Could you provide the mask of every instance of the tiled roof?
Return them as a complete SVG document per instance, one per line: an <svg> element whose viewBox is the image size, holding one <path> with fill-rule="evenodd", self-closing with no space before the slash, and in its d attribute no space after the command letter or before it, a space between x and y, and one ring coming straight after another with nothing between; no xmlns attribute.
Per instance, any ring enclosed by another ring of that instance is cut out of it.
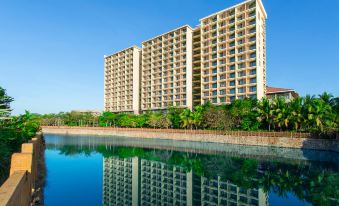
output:
<svg viewBox="0 0 339 206"><path fill-rule="evenodd" d="M280 88L268 87L267 85L266 90L266 92L267 94L274 93L290 92L296 92L292 89Z"/></svg>

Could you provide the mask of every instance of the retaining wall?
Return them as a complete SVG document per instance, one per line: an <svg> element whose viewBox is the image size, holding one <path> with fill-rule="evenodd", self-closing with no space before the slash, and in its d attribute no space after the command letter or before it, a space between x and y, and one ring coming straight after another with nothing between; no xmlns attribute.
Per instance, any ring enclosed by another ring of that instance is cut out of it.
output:
<svg viewBox="0 0 339 206"><path fill-rule="evenodd" d="M27 143L22 144L21 151L20 153L14 153L11 158L10 176L9 177L0 188L0 206L27 206L31 205L32 201L32 195L36 189L36 185L38 174L38 162L42 154L44 149L42 139L42 135L40 134L33 138Z"/></svg>
<svg viewBox="0 0 339 206"><path fill-rule="evenodd" d="M178 140L191 141L208 142L244 145L269 146L291 148L300 148L309 149L326 150L339 151L339 142L338 138L334 139L324 139L314 138L308 133L274 132L248 132L226 131L187 130L159 129L129 128L123 128L77 127L64 127L45 126L41 128L43 133L58 134L83 135L101 135L122 136L140 138L152 138Z"/></svg>

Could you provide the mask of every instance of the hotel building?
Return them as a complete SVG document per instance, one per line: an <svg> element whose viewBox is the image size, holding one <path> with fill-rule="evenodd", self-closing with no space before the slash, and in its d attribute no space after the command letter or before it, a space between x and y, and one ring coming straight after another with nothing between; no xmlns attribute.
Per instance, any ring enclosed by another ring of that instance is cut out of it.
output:
<svg viewBox="0 0 339 206"><path fill-rule="evenodd" d="M193 108L192 91L192 28L187 25L181 27L143 42L142 43L141 92L141 110L159 110L166 109L171 106Z"/></svg>
<svg viewBox="0 0 339 206"><path fill-rule="evenodd" d="M219 104L230 103L236 99L241 99L248 97L260 99L265 96L266 82L266 13L260 0L250 0L210 15L200 20L201 34L201 63L202 67L201 74L201 102L205 103L209 101L214 104Z"/></svg>
<svg viewBox="0 0 339 206"><path fill-rule="evenodd" d="M200 24L195 28L186 25L142 42L142 49L135 47L130 48L109 56L105 57L105 110L115 112L132 112L165 110L171 106L191 109L196 105L210 102L214 104L228 104L237 99L242 99L247 97L260 99L266 95L266 20L267 16L261 0L248 0L200 19Z"/></svg>
<svg viewBox="0 0 339 206"><path fill-rule="evenodd" d="M141 51L138 47L134 46L105 57L105 74L104 97L104 101L105 111L118 112L133 112L138 115L140 108L140 56Z"/></svg>

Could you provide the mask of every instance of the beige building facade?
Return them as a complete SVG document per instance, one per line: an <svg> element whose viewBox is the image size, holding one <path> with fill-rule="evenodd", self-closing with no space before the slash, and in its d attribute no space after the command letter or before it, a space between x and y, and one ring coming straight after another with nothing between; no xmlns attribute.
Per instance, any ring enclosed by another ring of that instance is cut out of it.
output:
<svg viewBox="0 0 339 206"><path fill-rule="evenodd" d="M266 21L267 15L261 0L248 0L200 19L200 24L195 28L185 25L142 42L142 49L135 47L127 49L109 56L105 57L105 110L115 112L132 112L137 113L147 111L158 111L165 110L172 106L176 107L193 109L194 106L210 102L217 105L228 104L237 99L252 98L262 99L266 94Z"/></svg>
<svg viewBox="0 0 339 206"><path fill-rule="evenodd" d="M260 99L265 96L266 80L266 23L266 13L260 0L250 0L210 15L200 20L201 34L201 103L210 102L214 104L221 104L230 103L237 99L242 99L247 97Z"/></svg>
<svg viewBox="0 0 339 206"><path fill-rule="evenodd" d="M136 46L134 46L118 52L111 55L105 56L105 71L104 100L105 111L118 112L132 112L136 114L140 113L140 65L141 49Z"/></svg>
<svg viewBox="0 0 339 206"><path fill-rule="evenodd" d="M181 27L143 42L142 43L141 92L141 110L161 110L169 108L170 106L179 107L186 107L192 109L193 105L192 90L192 28L187 25Z"/></svg>

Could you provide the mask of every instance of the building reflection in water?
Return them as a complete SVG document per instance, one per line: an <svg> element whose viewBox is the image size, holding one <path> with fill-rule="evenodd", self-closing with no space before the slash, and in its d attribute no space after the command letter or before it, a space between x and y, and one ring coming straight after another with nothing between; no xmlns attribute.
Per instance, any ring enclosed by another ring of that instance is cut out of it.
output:
<svg viewBox="0 0 339 206"><path fill-rule="evenodd" d="M144 206L151 205L203 205L254 206L267 206L268 195L262 189L256 188L248 189L242 188L228 181L222 181L219 176L211 179L200 176L191 171L186 171L183 167L171 165L161 162L143 159L139 157L126 158L114 157L103 158L103 205L107 206L120 205L140 205Z"/></svg>

